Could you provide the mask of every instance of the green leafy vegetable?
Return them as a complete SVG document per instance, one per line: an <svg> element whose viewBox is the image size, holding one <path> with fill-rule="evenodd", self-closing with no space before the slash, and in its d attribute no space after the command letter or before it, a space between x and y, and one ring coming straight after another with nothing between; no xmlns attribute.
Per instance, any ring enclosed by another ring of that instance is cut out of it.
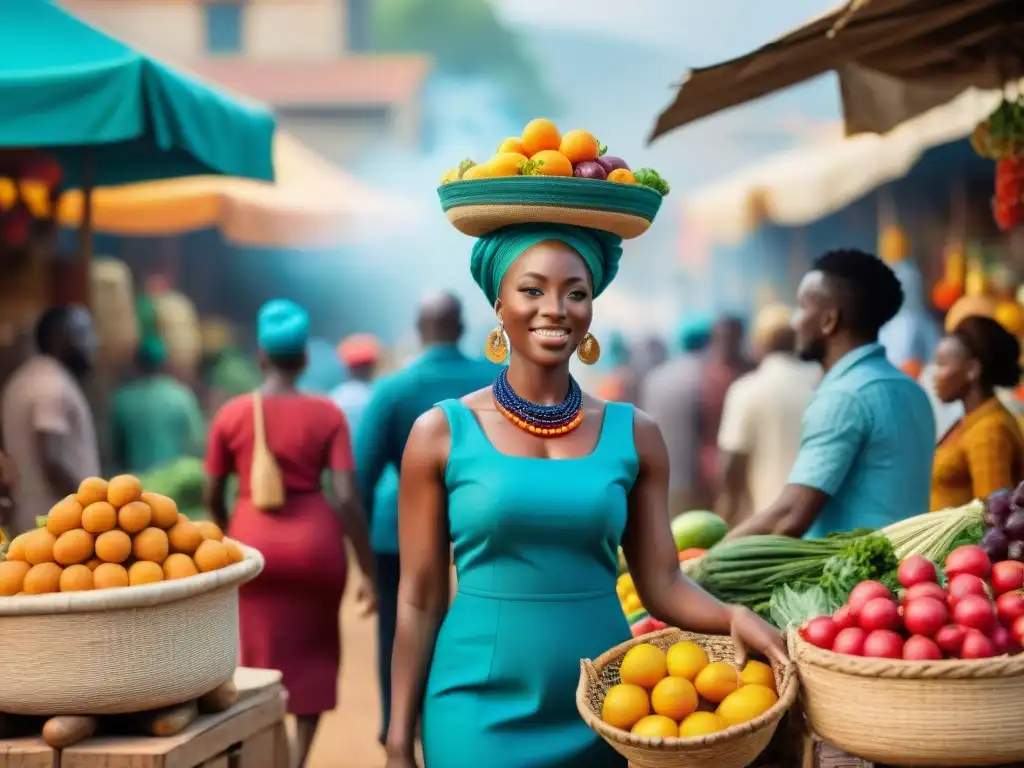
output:
<svg viewBox="0 0 1024 768"><path fill-rule="evenodd" d="M598 142L598 155L603 156L607 153L608 149L607 145L600 142Z"/></svg>
<svg viewBox="0 0 1024 768"><path fill-rule="evenodd" d="M841 552L833 556L825 563L821 578L819 583L831 601L841 604L846 600L854 586L865 580L879 580L891 589L898 589L895 573L899 563L891 543L882 534L874 534L850 541Z"/></svg>
<svg viewBox="0 0 1024 768"><path fill-rule="evenodd" d="M658 192L664 197L670 193L671 189L669 183L658 174L658 172L651 168L640 168L633 174L637 184L648 187Z"/></svg>
<svg viewBox="0 0 1024 768"><path fill-rule="evenodd" d="M803 624L808 620L817 616L830 615L841 605L830 599L825 590L816 586L797 591L787 584L773 590L769 603L769 620L781 630L785 631Z"/></svg>
<svg viewBox="0 0 1024 768"><path fill-rule="evenodd" d="M460 162L457 168L457 178L462 180L463 174L471 168L477 165L477 163L471 159L467 158Z"/></svg>

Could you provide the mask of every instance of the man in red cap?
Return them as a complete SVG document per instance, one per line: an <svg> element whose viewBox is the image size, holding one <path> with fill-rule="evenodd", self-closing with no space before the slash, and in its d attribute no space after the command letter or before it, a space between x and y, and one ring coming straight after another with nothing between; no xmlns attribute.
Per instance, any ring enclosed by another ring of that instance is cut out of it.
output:
<svg viewBox="0 0 1024 768"><path fill-rule="evenodd" d="M349 424L350 434L355 434L361 417L370 399L372 381L377 371L381 357L381 346L377 337L368 333L358 333L346 337L338 346L338 357L348 370L349 378L331 392L331 398L343 412Z"/></svg>

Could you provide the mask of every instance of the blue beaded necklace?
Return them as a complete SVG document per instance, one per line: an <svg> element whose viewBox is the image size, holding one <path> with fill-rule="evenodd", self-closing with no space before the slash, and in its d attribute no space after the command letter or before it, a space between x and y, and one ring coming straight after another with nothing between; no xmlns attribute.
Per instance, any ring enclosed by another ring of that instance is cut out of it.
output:
<svg viewBox="0 0 1024 768"><path fill-rule="evenodd" d="M556 437L564 435L578 427L583 422L582 392L576 380L569 375L569 390L563 403L549 406L536 404L524 399L517 394L508 382L506 367L498 376L492 386L492 392L497 409L508 419L518 427L533 434L544 437Z"/></svg>

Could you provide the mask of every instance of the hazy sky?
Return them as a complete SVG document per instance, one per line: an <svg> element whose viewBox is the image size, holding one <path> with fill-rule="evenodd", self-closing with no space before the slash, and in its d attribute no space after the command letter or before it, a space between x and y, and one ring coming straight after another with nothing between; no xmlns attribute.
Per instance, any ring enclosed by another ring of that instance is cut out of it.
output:
<svg viewBox="0 0 1024 768"><path fill-rule="evenodd" d="M836 0L786 0L782 2L767 2L763 0L718 0L714 2L691 0L491 0L500 14L510 22L555 28L562 27L591 30L664 46L683 46L702 59L693 64L710 64L715 59L739 55L829 10L838 4Z"/></svg>

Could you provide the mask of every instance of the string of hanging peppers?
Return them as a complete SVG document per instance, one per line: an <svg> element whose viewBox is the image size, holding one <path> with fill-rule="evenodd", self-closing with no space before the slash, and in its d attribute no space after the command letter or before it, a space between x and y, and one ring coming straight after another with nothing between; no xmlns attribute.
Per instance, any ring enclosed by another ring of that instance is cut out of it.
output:
<svg viewBox="0 0 1024 768"><path fill-rule="evenodd" d="M995 192L992 202L995 222L1002 231L1009 231L1024 224L1024 98L1019 97L1014 100L1005 99L989 117L976 127L971 137L972 148L982 157L996 161Z"/></svg>

